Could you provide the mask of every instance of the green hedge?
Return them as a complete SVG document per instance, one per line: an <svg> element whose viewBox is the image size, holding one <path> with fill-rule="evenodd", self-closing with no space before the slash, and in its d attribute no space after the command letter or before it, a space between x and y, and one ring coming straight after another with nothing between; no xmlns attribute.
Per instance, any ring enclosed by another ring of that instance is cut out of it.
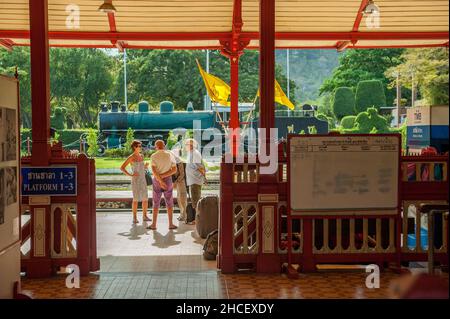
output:
<svg viewBox="0 0 450 319"><path fill-rule="evenodd" d="M377 80L368 80L366 81L360 81L357 86L356 92L355 105L356 111L357 113L364 112L370 107L374 107L378 110L382 107L386 107L386 98L383 85L381 81Z"/></svg>
<svg viewBox="0 0 450 319"><path fill-rule="evenodd" d="M347 116L343 117L340 124L341 124L342 128L346 129L350 129L354 127L356 118L356 116L350 115L351 116Z"/></svg>
<svg viewBox="0 0 450 319"><path fill-rule="evenodd" d="M79 140L81 135L88 132L88 130L86 129L73 129L71 130L68 129L64 130L59 130L58 133L62 142L64 147L67 149L79 149ZM26 150L26 140L28 136L31 140L31 130L27 128L23 128L25 129L21 129L21 137L22 143L21 148L22 150Z"/></svg>
<svg viewBox="0 0 450 319"><path fill-rule="evenodd" d="M329 117L322 113L318 113L316 116L316 118L320 120L327 121L328 123L328 129L330 130L336 128L336 126L333 118L331 117Z"/></svg>
<svg viewBox="0 0 450 319"><path fill-rule="evenodd" d="M346 116L355 114L355 99L354 94L351 88L347 87L341 87L336 89L334 95L332 107L335 117L339 120Z"/></svg>

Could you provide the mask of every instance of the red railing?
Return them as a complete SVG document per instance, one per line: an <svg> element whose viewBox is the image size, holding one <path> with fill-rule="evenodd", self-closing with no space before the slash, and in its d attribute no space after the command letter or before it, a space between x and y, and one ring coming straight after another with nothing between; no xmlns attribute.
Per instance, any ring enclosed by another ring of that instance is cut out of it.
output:
<svg viewBox="0 0 450 319"><path fill-rule="evenodd" d="M321 216L293 216L288 219L287 206L287 167L284 147L280 144L278 171L274 176L257 175L259 163L241 163L221 163L221 205L220 232L221 242L218 263L223 273L235 272L241 269L252 269L258 272L279 272L282 264L288 261L288 255L292 255L291 263L299 263L303 271L314 271L317 265L323 263L376 263L382 267L389 263L399 264L403 262L427 260L427 245L421 241L427 226L418 209L413 209L423 203L447 203L449 191L448 176L449 157L444 155L401 156L402 178L400 188L400 198L402 205L402 212L400 216L389 216L365 214L360 216L338 216L330 214ZM435 260L448 265L448 220L442 216L435 216ZM288 233L291 233L292 254L287 254L289 243Z"/></svg>
<svg viewBox="0 0 450 319"><path fill-rule="evenodd" d="M99 271L100 263L97 257L96 242L95 163L93 159L87 158L84 154L78 155L64 151L60 144L52 147L52 157L48 166L77 166L77 196L22 196L21 203L22 245L21 249L22 255L22 271L26 272L28 277L47 277L57 272L61 267L65 267L70 264L74 264L79 267L81 275L86 275L91 271ZM31 157L23 157L22 166L31 166Z"/></svg>

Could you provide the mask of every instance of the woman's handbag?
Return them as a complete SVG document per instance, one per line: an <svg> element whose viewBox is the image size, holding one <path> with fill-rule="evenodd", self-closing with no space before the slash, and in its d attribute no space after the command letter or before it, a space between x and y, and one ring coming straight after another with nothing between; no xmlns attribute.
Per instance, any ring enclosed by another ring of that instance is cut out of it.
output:
<svg viewBox="0 0 450 319"><path fill-rule="evenodd" d="M186 207L186 218L185 223L187 224L191 224L195 221L196 217L196 210L193 206L192 201L190 195L190 186L189 188L187 191L187 192L190 202Z"/></svg>
<svg viewBox="0 0 450 319"><path fill-rule="evenodd" d="M147 186L151 186L152 184L152 177L149 171L150 170L145 170L145 178Z"/></svg>

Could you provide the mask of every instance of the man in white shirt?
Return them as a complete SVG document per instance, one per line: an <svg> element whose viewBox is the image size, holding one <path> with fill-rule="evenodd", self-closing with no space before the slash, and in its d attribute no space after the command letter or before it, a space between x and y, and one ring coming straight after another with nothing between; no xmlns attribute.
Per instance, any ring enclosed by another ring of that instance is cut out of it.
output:
<svg viewBox="0 0 450 319"><path fill-rule="evenodd" d="M189 189L191 195L192 205L195 210L197 209L197 204L201 197L201 192L202 186L206 180L206 170L204 164L203 166L202 157L200 153L196 148L196 141L192 139L186 139L185 145L187 153L186 176L186 183Z"/></svg>
<svg viewBox="0 0 450 319"><path fill-rule="evenodd" d="M168 215L169 225L169 229L175 229L178 227L173 224L173 185L171 176L177 172L176 162L173 154L165 149L165 143L161 140L157 140L155 143L156 152L151 157L151 168L153 176L152 185L153 183L153 221L151 225L146 228L156 230L157 218L159 210L161 197L163 193L165 199Z"/></svg>

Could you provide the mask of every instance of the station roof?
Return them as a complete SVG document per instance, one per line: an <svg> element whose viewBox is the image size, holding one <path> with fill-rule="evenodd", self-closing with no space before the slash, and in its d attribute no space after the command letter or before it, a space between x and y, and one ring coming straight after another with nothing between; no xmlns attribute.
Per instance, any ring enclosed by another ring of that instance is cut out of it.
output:
<svg viewBox="0 0 450 319"><path fill-rule="evenodd" d="M248 48L259 48L259 0L112 0L116 11L111 13L105 13L97 10L104 0L48 0L49 42L54 47L153 48L215 49L221 47L221 42L230 39L234 30L233 25L237 12L242 18L243 25L239 32L239 38L249 40ZM276 48L325 48L342 50L348 48L430 47L435 46L448 46L449 36L449 2L445 0L375 0L375 4L379 7L379 25L362 13L369 0L275 0L276 19ZM29 45L29 0L0 0L0 47L9 48L16 45L23 46ZM75 20L68 19L69 13L75 8L70 4L76 4L79 9L79 26ZM235 10L236 5L241 7L241 14Z"/></svg>

